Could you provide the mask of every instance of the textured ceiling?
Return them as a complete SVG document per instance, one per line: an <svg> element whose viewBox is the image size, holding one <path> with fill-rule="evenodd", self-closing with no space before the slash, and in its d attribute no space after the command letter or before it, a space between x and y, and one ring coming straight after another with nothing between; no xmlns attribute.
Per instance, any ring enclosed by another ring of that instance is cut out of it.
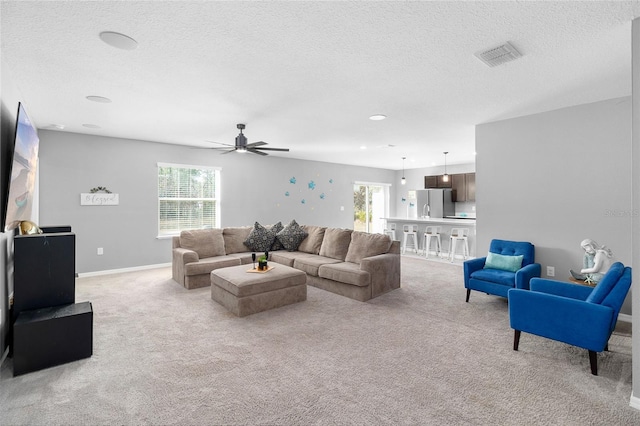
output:
<svg viewBox="0 0 640 426"><path fill-rule="evenodd" d="M153 1L49 2L1 1L1 57L33 120L42 129L57 123L65 126L65 131L201 146L210 140L233 144L237 123L246 123L249 142L264 140L271 147L289 147L291 152L271 155L393 169L402 168L402 157L407 157L406 168L441 165L444 161L443 151L448 151L447 164L474 162L474 128L476 124L631 94L631 19L640 16L640 1L582 2L523 1L513 2L184 2ZM473 54L508 41L524 55L519 60L489 69ZM97 35L104 30L127 34L139 43L136 50L120 50L104 44ZM107 104L86 101L88 95L106 96L114 102ZM370 121L368 116L379 113L389 116L385 121ZM100 129L87 129L83 124L99 125Z"/></svg>

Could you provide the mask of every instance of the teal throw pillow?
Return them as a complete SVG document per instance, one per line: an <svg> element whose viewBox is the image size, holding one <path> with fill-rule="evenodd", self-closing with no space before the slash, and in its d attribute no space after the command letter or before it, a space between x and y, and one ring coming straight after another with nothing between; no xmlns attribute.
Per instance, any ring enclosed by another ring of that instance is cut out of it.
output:
<svg viewBox="0 0 640 426"><path fill-rule="evenodd" d="M503 255L489 252L486 259L484 269L495 269L513 272L515 272L522 268L523 255L513 256Z"/></svg>

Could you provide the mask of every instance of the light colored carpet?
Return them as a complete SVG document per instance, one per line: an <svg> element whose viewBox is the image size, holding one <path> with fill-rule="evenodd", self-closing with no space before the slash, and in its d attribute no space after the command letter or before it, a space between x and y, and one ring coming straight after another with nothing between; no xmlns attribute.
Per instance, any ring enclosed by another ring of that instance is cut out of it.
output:
<svg viewBox="0 0 640 426"><path fill-rule="evenodd" d="M91 358L13 378L10 359L0 369L0 424L88 425L93 424L316 425L447 424L561 425L640 424L640 412L628 406L631 393L631 339L628 332L613 334L609 352L599 355L599 377L590 375L587 351L523 333L518 353L512 350L513 331L509 327L506 299L473 292L469 304L465 303L461 266L404 257L402 261L402 288L364 304L309 286L308 301L237 319L210 299L210 289L186 290L171 280L169 268L77 280L77 301L92 301L94 312L94 354Z"/></svg>

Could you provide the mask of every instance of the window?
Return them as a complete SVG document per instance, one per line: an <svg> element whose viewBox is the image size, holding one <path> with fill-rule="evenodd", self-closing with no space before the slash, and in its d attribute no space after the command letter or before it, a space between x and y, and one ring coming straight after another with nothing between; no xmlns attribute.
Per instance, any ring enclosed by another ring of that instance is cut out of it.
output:
<svg viewBox="0 0 640 426"><path fill-rule="evenodd" d="M158 199L159 227L158 236L177 235L182 230L220 227L220 199L219 195L220 179L220 169L213 167L158 163Z"/></svg>

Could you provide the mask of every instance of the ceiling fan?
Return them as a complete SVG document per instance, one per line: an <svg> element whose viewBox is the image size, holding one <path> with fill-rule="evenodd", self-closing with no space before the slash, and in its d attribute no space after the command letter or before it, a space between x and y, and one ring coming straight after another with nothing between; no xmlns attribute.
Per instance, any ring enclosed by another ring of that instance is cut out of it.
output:
<svg viewBox="0 0 640 426"><path fill-rule="evenodd" d="M235 145L233 145L217 142L212 142L226 146L224 147L217 147L212 149L223 150L227 150L221 154L226 154L230 152L237 152L242 153L249 152L265 156L269 154L261 151L279 151L288 152L289 148L268 148L263 146L268 144L262 141L251 143L247 143L247 139L243 132L245 125L241 123L236 126L240 131L239 135L235 137Z"/></svg>

